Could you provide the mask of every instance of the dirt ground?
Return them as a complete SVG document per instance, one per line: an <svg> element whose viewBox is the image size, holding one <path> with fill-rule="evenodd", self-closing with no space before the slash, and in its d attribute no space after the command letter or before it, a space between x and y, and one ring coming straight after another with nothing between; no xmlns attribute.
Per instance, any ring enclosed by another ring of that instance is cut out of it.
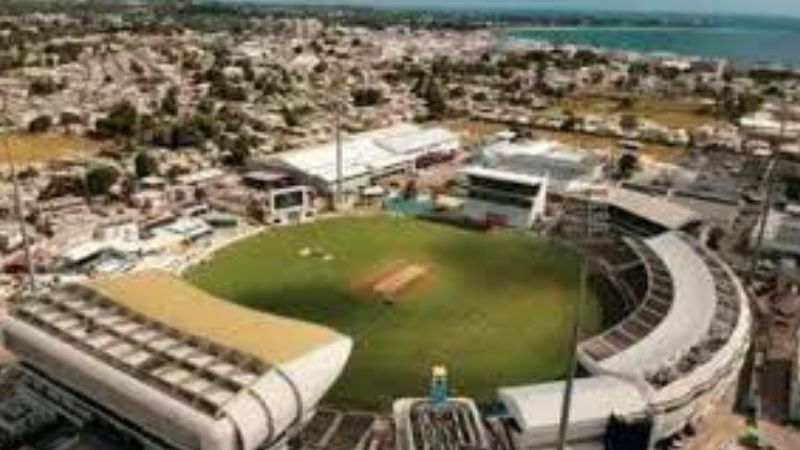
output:
<svg viewBox="0 0 800 450"><path fill-rule="evenodd" d="M747 429L747 425L745 417L734 412L732 399L728 399L707 415L697 428L697 434L687 441L686 450L745 450L746 448L738 443L739 439ZM758 425L766 446L775 450L800 450L800 431L793 427L775 423L767 420L761 420Z"/></svg>
<svg viewBox="0 0 800 450"><path fill-rule="evenodd" d="M16 134L0 135L0 165L7 164L9 156L18 164L25 164L49 161L62 158L79 157L97 152L102 147L101 143L80 136L57 133L33 134L22 133Z"/></svg>
<svg viewBox="0 0 800 450"><path fill-rule="evenodd" d="M401 260L393 260L379 265L374 269L364 274L360 275L353 281L352 286L359 291L377 294L388 300L401 299L406 294L431 280L431 269L429 265Z"/></svg>
<svg viewBox="0 0 800 450"><path fill-rule="evenodd" d="M490 136L506 129L507 127L503 125L468 119L456 119L445 122L443 125L460 135L464 149L469 150L473 149L480 145L486 138Z"/></svg>
<svg viewBox="0 0 800 450"><path fill-rule="evenodd" d="M672 128L692 128L703 125L721 125L723 122L714 116L713 112L708 107L695 100L675 99L652 97L645 97L634 100L628 107L624 107L621 100L611 96L596 94L579 94L561 101L555 108L569 109L579 114L609 115L627 113L638 116Z"/></svg>
<svg viewBox="0 0 800 450"><path fill-rule="evenodd" d="M397 298L417 285L425 278L427 277L430 271L428 267L424 265L409 263L388 274L377 282L372 288L374 292L381 295L386 298Z"/></svg>

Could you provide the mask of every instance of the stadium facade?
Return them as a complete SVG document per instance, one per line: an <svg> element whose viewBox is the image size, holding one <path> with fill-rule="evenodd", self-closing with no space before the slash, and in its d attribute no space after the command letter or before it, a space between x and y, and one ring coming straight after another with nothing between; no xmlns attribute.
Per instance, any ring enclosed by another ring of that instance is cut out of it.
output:
<svg viewBox="0 0 800 450"><path fill-rule="evenodd" d="M596 274L619 294L621 313L614 326L580 343L578 353L581 364L591 376L576 380L567 438L571 445L589 449L617 448L646 449L681 432L687 426L692 425L722 399L736 384L750 344L751 317L746 293L736 275L720 258L687 232L670 227L693 226L694 218L684 214L664 214L675 208L663 200L651 199L653 215L640 216L636 212L643 207L616 192L592 202L604 202L611 211L609 218L613 232L608 240L582 243L581 247ZM553 448L558 438L561 403L565 382L499 388L499 396L514 424L510 432L516 447L527 449Z"/></svg>
<svg viewBox="0 0 800 450"><path fill-rule="evenodd" d="M338 378L351 352L352 339L320 326L251 311L211 296L163 272L142 272L115 278L101 278L82 284L68 285L42 295L16 298L1 325L7 347L20 357L28 379L27 391L78 421L99 418L118 427L150 448L218 450L253 450L280 444L291 430L298 429L311 418L320 399Z"/></svg>

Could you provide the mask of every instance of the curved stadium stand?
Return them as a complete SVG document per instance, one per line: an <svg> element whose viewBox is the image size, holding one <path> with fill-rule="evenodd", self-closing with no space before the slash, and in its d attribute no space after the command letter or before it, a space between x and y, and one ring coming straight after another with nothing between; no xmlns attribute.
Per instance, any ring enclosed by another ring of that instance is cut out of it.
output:
<svg viewBox="0 0 800 450"><path fill-rule="evenodd" d="M673 435L698 418L735 384L749 344L750 316L745 292L735 275L721 259L690 236L680 231L633 233L626 213L626 226L614 228L623 231L618 241L584 247L618 289L626 307L625 316L609 329L580 343L578 353L581 364L592 376L576 379L568 437L569 442L582 448L602 448L610 443L610 424L616 431L624 423L641 424L640 430L650 430L650 438L641 448ZM499 395L516 425L511 433L516 447L528 449L551 448L556 444L564 382L500 388Z"/></svg>

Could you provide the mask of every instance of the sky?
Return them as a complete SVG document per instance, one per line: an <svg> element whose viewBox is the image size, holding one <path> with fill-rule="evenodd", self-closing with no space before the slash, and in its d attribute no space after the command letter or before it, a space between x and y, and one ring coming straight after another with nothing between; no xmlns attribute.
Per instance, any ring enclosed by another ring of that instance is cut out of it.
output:
<svg viewBox="0 0 800 450"><path fill-rule="evenodd" d="M267 3L282 3L345 4L379 6L401 6L416 7L420 6L453 7L481 7L504 8L539 7L546 9L574 9L628 11L654 11L749 14L788 16L800 16L800 0L369 0L368 0L261 0Z"/></svg>

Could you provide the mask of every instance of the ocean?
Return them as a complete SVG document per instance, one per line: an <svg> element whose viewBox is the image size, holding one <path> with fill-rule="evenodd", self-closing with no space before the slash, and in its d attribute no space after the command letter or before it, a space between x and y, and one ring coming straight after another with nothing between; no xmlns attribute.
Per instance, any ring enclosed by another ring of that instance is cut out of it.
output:
<svg viewBox="0 0 800 450"><path fill-rule="evenodd" d="M484 16L490 21L499 16L529 17L534 21L551 18L590 18L605 21L606 25L598 25L571 27L514 27L501 30L509 42L533 40L591 45L605 48L654 53L655 52L714 58L725 58L739 64L780 64L800 69L800 7L785 5L778 7L774 1L758 5L759 0L748 0L745 8L740 4L739 10L774 15L764 16L674 12L687 9L724 10L724 5L693 0L669 0L645 2L641 0L589 1L561 0L266 0L221 0L229 2L253 2L265 4L346 5L386 10L416 11L435 14L467 14L474 18ZM686 27L671 27L667 25L640 27L609 24L640 24L643 20L663 23L694 24ZM615 5L624 9L624 5L631 7L629 11L614 11ZM673 12L647 11L659 7ZM598 3L607 9L597 9Z"/></svg>
<svg viewBox="0 0 800 450"><path fill-rule="evenodd" d="M684 55L728 59L737 64L754 64L758 63L777 64L800 68L800 19L787 18L725 17L711 17L707 25L695 27L641 27L607 26L543 27L521 27L505 29L505 36L511 42L531 40L589 45L605 48L654 53L663 52Z"/></svg>

